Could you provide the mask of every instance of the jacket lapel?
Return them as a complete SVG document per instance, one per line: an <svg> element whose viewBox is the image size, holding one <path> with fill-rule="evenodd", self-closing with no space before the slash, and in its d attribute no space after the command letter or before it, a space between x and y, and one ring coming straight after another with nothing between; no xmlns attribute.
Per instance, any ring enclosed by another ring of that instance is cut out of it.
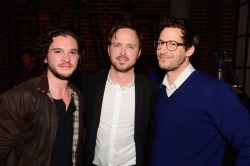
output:
<svg viewBox="0 0 250 166"><path fill-rule="evenodd" d="M137 133L141 131L139 130L143 128L142 127L141 124L144 124L140 122L143 118L143 109L144 111L143 107L144 97L142 96L144 96L143 92L144 94L143 87L142 88L143 84L144 83L142 83L140 78L135 74L135 141L136 139Z"/></svg>

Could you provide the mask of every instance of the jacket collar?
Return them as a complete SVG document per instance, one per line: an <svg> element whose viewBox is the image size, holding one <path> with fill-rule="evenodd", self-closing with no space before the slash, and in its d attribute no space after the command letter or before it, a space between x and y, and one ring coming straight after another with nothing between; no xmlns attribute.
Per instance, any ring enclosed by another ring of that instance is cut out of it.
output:
<svg viewBox="0 0 250 166"><path fill-rule="evenodd" d="M44 71L42 75L41 75L39 79L39 83L37 89L39 93L48 94L49 92L49 86L47 74L47 71ZM70 86L72 90L78 94L81 92L71 83L69 83L69 87Z"/></svg>
<svg viewBox="0 0 250 166"><path fill-rule="evenodd" d="M49 87L47 73L45 70L41 76L40 75L40 80L38 81L40 81L37 88L38 92L46 94L49 92Z"/></svg>

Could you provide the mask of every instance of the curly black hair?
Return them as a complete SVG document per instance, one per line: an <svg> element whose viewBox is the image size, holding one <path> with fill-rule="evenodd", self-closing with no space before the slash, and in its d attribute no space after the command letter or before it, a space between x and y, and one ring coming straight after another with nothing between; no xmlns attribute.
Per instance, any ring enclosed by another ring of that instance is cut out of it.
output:
<svg viewBox="0 0 250 166"><path fill-rule="evenodd" d="M78 52L82 52L81 51L80 39L73 30L66 26L61 24L57 25L53 25L48 27L46 32L45 33L40 35L37 39L35 47L35 54L40 67L44 69L47 65L44 62L48 54L49 47L53 41L53 38L59 36L70 36L74 38L77 42L78 46Z"/></svg>

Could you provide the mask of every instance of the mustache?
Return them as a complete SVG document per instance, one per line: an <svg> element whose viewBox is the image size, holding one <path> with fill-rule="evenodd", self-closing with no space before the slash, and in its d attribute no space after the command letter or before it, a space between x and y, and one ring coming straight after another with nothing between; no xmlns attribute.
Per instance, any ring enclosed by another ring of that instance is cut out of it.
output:
<svg viewBox="0 0 250 166"><path fill-rule="evenodd" d="M161 57L172 57L172 55L166 54L159 54L156 56Z"/></svg>
<svg viewBox="0 0 250 166"><path fill-rule="evenodd" d="M129 58L127 56L123 55L119 56L118 55L117 59L124 58L128 60Z"/></svg>
<svg viewBox="0 0 250 166"><path fill-rule="evenodd" d="M73 65L69 62L65 62L58 65L61 66L67 66L72 67Z"/></svg>

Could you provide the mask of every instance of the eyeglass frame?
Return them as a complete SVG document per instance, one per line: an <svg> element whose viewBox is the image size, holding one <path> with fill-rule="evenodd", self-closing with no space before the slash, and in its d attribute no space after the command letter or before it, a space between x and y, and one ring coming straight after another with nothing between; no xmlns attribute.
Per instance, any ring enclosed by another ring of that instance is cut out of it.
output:
<svg viewBox="0 0 250 166"><path fill-rule="evenodd" d="M179 43L175 41L170 40L168 41L157 40L155 41L154 42L154 47L158 50L162 49L163 46L166 42L166 48L170 51L175 51L178 47L179 46L183 46L187 45L183 43ZM176 43L176 48L172 50L168 48L168 43ZM157 43L161 42L162 43L160 48L158 48L159 44Z"/></svg>

